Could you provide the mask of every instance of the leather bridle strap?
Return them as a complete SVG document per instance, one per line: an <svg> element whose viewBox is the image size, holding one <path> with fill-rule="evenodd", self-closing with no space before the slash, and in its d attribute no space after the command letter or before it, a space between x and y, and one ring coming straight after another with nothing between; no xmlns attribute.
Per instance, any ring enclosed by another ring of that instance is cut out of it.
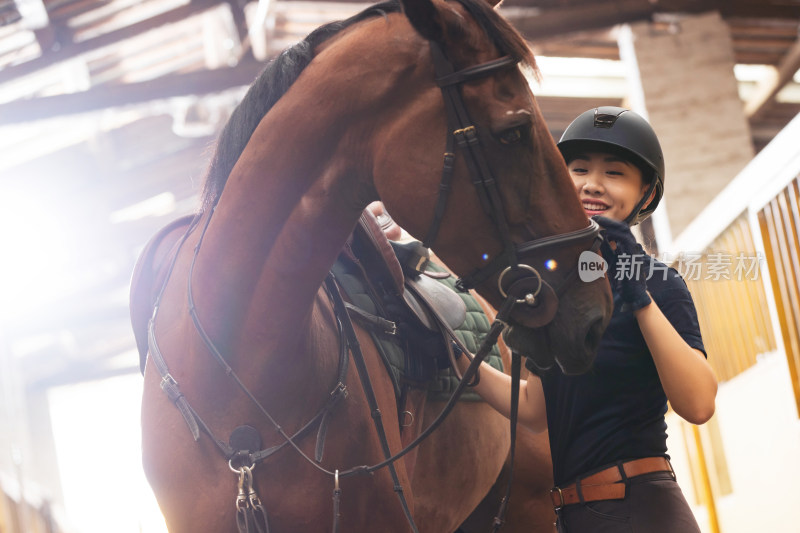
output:
<svg viewBox="0 0 800 533"><path fill-rule="evenodd" d="M297 449L296 442L319 424L315 456L317 463L321 461L329 416L340 400L347 395L347 388L345 384L349 358L345 339L340 327L339 369L337 373L338 381L322 408L307 423L291 436L287 435L250 393L227 363L200 323L194 304L191 287L191 276L200 246L214 211L213 207L202 229L200 240L196 246L189 277L189 306L194 324L209 351L217 362L222 366L226 374L234 380L238 386L260 409L284 438L280 444L261 450L250 450L248 456L238 458L254 464L267 458L286 446L291 445ZM160 306L160 302L175 265L178 255L176 252L155 302L153 313L148 325L148 334L149 356L161 377L161 387L163 391L177 407L191 432L193 439L197 442L201 430L209 436L223 456L229 460L235 459L240 450L236 450L219 438L215 434L188 402L180 390L178 383L171 374L155 337L155 320ZM201 217L197 215L179 242L179 248L198 224Z"/></svg>
<svg viewBox="0 0 800 533"><path fill-rule="evenodd" d="M360 379L362 387L378 436L385 459L392 456L378 403L363 354L354 328L343 299L340 294L333 274L329 273L325 280L326 289L331 296L335 314L342 325L342 329ZM394 463L394 461L387 464L394 485L394 489L398 496L405 516L413 532L418 533Z"/></svg>
<svg viewBox="0 0 800 533"><path fill-rule="evenodd" d="M499 69L516 65L519 61L509 56L505 56L500 58L455 72L437 77L437 84L442 87L459 84L492 74Z"/></svg>
<svg viewBox="0 0 800 533"><path fill-rule="evenodd" d="M439 44L431 40L430 46L435 73L444 98L448 128L442 176L439 193L432 223L423 241L425 247L430 248L437 236L444 213L452 181L455 155L454 144L458 145L463 154L482 206L495 225L502 240L506 258L511 264L516 264L516 252L509 231L496 181L492 173L478 139L477 130L470 118L459 91L460 84L490 75L501 69L509 68L517 64L517 60L507 56L456 72Z"/></svg>
<svg viewBox="0 0 800 533"><path fill-rule="evenodd" d="M497 533L505 522L505 516L512 489L515 459L516 441L520 389L521 371L521 355L512 350L511 381L511 393L509 418L510 422L509 476L507 481L505 494L501 501L498 512L493 521L492 533Z"/></svg>
<svg viewBox="0 0 800 533"><path fill-rule="evenodd" d="M566 246L584 240L592 240L592 245L586 248L595 252L599 246L600 227L595 221L590 219L588 227L566 233L539 238L516 245L516 251L519 256L529 255L547 248ZM460 290L465 291L476 287L490 278L499 271L507 267L514 267L514 263L509 263L504 255L498 255L488 263L468 276L461 278L457 281L457 286Z"/></svg>
<svg viewBox="0 0 800 533"><path fill-rule="evenodd" d="M517 245L512 241L497 183L490 168L479 141L476 128L470 118L459 90L460 85L492 74L501 69L510 68L519 63L516 59L506 56L456 72L439 44L432 41L430 47L438 84L442 91L445 105L448 127L439 192L431 224L422 244L429 249L438 235L452 185L456 144L463 155L483 209L494 223L503 246L503 252L493 258L490 262L468 276L458 280L457 287L463 291L474 288L505 268L517 269L519 265L519 256L547 247L569 245L584 239L596 239L599 234L600 227L592 220L586 228L562 234L536 239Z"/></svg>

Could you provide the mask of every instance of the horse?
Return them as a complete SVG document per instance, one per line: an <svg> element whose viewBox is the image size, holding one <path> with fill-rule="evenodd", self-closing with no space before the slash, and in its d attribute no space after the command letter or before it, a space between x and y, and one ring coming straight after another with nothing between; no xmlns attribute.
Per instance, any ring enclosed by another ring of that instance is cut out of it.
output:
<svg viewBox="0 0 800 533"><path fill-rule="evenodd" d="M498 312L497 324L510 348L544 366L557 364L567 373L586 372L611 313L611 295L606 281L577 282L579 254L596 246L599 228L585 217L563 163L518 63L535 70L535 60L521 36L483 0L405 0L378 4L345 21L322 26L266 66L232 114L218 139L205 181L202 206L166 257L148 326L141 416L143 467L170 531L332 531L439 532L455 530L490 489L503 465L509 445L508 422L485 404L457 404L435 433L421 427L434 416L423 392L411 391L403 404L413 423L399 410L393 387L367 330L347 319L341 292L329 271L366 205L379 198L409 234L422 237L460 278L461 289L475 288Z"/></svg>

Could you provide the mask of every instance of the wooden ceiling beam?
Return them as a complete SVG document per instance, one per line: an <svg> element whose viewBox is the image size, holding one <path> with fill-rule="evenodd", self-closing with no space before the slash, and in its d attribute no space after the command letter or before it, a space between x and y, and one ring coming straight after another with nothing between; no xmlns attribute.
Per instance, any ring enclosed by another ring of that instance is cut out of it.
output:
<svg viewBox="0 0 800 533"><path fill-rule="evenodd" d="M240 42L245 43L248 37L248 27L244 10L244 6L246 5L246 0L226 0L226 2L229 6L231 10L238 34Z"/></svg>
<svg viewBox="0 0 800 533"><path fill-rule="evenodd" d="M755 118L764 111L765 108L785 85L791 81L794 75L800 68L800 39L799 37L783 57L777 67L774 75L760 82L755 89L752 95L745 104L745 113L748 118Z"/></svg>
<svg viewBox="0 0 800 533"><path fill-rule="evenodd" d="M718 9L724 17L736 17L749 18L749 17L761 19L769 18L782 19L795 19L800 21L800 6L796 2L752 0L730 0L719 2Z"/></svg>
<svg viewBox="0 0 800 533"><path fill-rule="evenodd" d="M688 0L670 0L654 3L648 0L616 0L587 3L547 9L510 7L501 9L501 13L529 40L534 42L555 36L607 28L619 24L650 20L655 13L696 13L716 10L720 3L715 0L692 1Z"/></svg>
<svg viewBox="0 0 800 533"><path fill-rule="evenodd" d="M42 120L56 117L122 107L182 96L209 94L219 92L238 87L250 85L264 67L264 63L251 59L242 61L236 67L200 71L164 76L150 81L118 85L112 84L101 85L82 92L14 101L0 105L0 124L9 124Z"/></svg>
<svg viewBox="0 0 800 533"><path fill-rule="evenodd" d="M139 35L145 32L164 25L180 22L191 16L195 15L199 12L216 6L225 2L225 0L192 0L189 4L181 6L157 16L82 42L62 46L56 50L47 50L37 59L3 69L0 73L0 84L7 82L15 78L33 73L61 62L93 51L106 46L112 45Z"/></svg>
<svg viewBox="0 0 800 533"><path fill-rule="evenodd" d="M800 23L800 5L775 2L750 2L744 1L734 2L715 0L662 0L657 2L649 0L624 0L585 2L565 2L554 5L550 4L524 8L525 0L509 0L501 10L525 37L533 41L554 36L609 27L620 24L652 19L656 14L689 14L718 10L724 18L756 18L761 20L765 18Z"/></svg>

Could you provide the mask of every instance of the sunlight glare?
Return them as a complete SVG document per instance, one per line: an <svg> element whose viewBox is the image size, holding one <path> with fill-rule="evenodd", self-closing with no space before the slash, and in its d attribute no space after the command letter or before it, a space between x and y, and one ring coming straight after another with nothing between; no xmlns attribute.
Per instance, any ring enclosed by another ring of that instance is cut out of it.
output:
<svg viewBox="0 0 800 533"><path fill-rule="evenodd" d="M48 391L53 432L64 498L65 512L69 522L66 533L108 533L110 523L115 533L166 533L165 525L141 467L141 448L140 407L142 379L137 373L104 380L54 388Z"/></svg>
<svg viewBox="0 0 800 533"><path fill-rule="evenodd" d="M4 307L3 313L13 313L25 306L34 308L48 297L69 292L73 283L68 273L67 265L71 263L75 253L75 247L71 241L68 224L59 219L56 211L43 204L43 200L36 201L28 194L2 194L7 200L0 214L0 249L4 250L4 256L0 264L0 292L4 301L12 304Z"/></svg>

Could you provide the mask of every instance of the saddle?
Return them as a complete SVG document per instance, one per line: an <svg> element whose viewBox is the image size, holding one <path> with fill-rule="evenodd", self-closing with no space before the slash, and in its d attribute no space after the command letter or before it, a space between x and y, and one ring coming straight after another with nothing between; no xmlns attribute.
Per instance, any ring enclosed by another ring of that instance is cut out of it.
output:
<svg viewBox="0 0 800 533"><path fill-rule="evenodd" d="M442 268L435 268L430 260L428 250L417 241L405 244L388 240L373 214L366 209L361 215L352 237L348 241L343 251L344 255L365 265L365 277L379 280L388 276L392 285L389 292L401 298L407 309L422 326L431 331L438 331L435 316L445 321L451 329L455 329L461 326L466 318L466 306L463 300L450 288L437 281L451 276ZM363 245L358 246L359 239Z"/></svg>
<svg viewBox="0 0 800 533"><path fill-rule="evenodd" d="M399 243L387 239L371 212L364 210L353 233L331 270L350 303L347 307L352 318L361 323L370 334L392 380L398 398L403 397L405 388L426 388L431 399L446 400L458 385L459 379L449 365L450 335L455 335L462 346L475 353L483 338L490 331L490 323L479 303L469 293L456 290L456 279L443 267L430 260L428 252L418 241ZM498 348L494 346L485 362L502 371L502 361ZM481 401L477 394L469 390L461 396L461 401Z"/></svg>

